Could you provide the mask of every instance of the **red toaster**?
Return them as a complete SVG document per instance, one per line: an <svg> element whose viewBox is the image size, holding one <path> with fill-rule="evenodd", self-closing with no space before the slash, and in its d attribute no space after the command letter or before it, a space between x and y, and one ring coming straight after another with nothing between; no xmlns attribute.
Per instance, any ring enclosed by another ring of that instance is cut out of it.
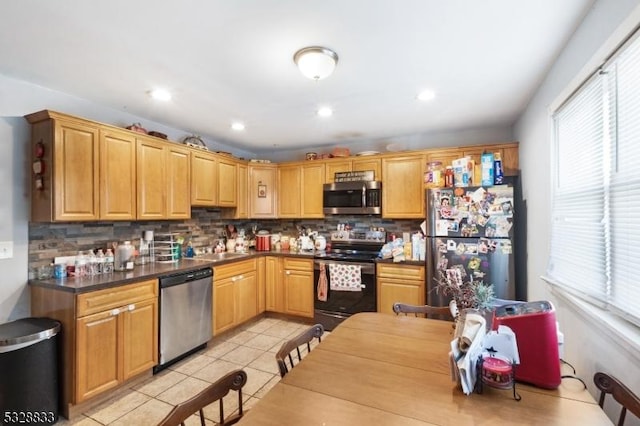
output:
<svg viewBox="0 0 640 426"><path fill-rule="evenodd" d="M537 301L503 306L496 309L492 328L497 329L499 325L507 326L515 332L520 361L519 365L515 366L515 380L528 383L542 388L551 389L557 388L561 382L561 378L556 319L554 306L548 301Z"/></svg>

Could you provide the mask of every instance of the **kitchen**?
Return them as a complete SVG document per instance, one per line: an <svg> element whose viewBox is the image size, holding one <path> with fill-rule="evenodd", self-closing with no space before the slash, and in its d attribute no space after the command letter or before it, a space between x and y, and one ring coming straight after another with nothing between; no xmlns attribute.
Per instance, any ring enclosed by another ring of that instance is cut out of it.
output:
<svg viewBox="0 0 640 426"><path fill-rule="evenodd" d="M611 34L619 34L618 27L631 25L627 22L637 16L637 2L626 2L615 5L600 0L589 13L574 35L566 51L559 56L547 78L537 90L528 107L515 123L513 129L478 132L455 132L427 137L423 143L433 142L432 146L444 146L448 140L463 140L471 144L499 141L516 140L520 142L520 169L529 210L528 233L528 276L530 300L550 299L557 303L563 327L572 331L566 342L567 356L586 378L599 366L598 360L583 356L584 353L598 353L600 358L616 360L615 364L620 366L637 363L637 352L611 338L609 333L578 313L567 301L553 297L539 277L546 270L548 237L544 231L549 228L548 212L551 201L546 191L538 189L549 187L550 176L545 172L549 163L550 142L547 137L547 106L561 93ZM28 173L31 160L24 149L24 144L29 138L29 126L22 116L48 107L86 117L83 111L90 111L90 116L102 122L127 124L141 120L135 116L116 112L109 108L60 93L42 89L14 79L10 75L0 78L0 87L5 94L0 101L1 122L0 133L5 141L0 148L0 159L6 204L2 211L2 240L13 240L13 258L0 260L5 277L5 283L0 291L0 313L3 320L29 316L29 299L26 285L30 252L28 214ZM82 239L82 234L87 231L92 239L100 231L84 225L68 226L71 238ZM121 241L121 232L132 223L106 225L108 236L104 239ZM366 150L381 150L386 144L363 142L350 148L354 153ZM170 134L176 131L159 123L145 122L146 126ZM227 220L217 222L205 231L218 233ZM238 156L252 158L251 153L242 149L232 151ZM621 376L629 376L630 383L638 383L639 378L614 369ZM65 226L51 225L58 234L67 232ZM397 232L417 227L412 220L408 226L397 228ZM285 153L273 153L273 161L280 162ZM225 146L212 144L213 150L231 150ZM195 215L215 215L204 210L195 210ZM297 153L297 159L303 159L307 148ZM269 219L264 228L273 228ZM595 40L589 37L592 32L598 35ZM381 227L390 228L390 224L380 223ZM293 223L282 227L294 229ZM330 151L319 147L316 152Z"/></svg>

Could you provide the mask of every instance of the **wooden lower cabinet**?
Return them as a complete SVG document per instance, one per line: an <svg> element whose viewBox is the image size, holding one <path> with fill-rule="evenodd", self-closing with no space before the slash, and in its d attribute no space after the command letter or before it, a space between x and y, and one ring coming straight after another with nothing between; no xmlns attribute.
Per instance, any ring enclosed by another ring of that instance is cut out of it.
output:
<svg viewBox="0 0 640 426"><path fill-rule="evenodd" d="M416 305L423 305L426 303L425 286L425 266L397 264L389 264L379 263L377 266L377 285L378 301L377 308L378 312L393 313L392 307L394 303L399 302Z"/></svg>
<svg viewBox="0 0 640 426"><path fill-rule="evenodd" d="M265 288L266 310L268 311L313 318L314 314L314 301L313 260L301 258L268 256L265 259Z"/></svg>
<svg viewBox="0 0 640 426"><path fill-rule="evenodd" d="M135 283L79 294L61 290L35 286L31 287L31 312L33 316L51 318L60 321L62 325L59 344L61 357L60 362L61 400L62 414L67 418L74 406L120 385L129 379L142 373L150 371L158 362L158 282L156 278Z"/></svg>
<svg viewBox="0 0 640 426"><path fill-rule="evenodd" d="M283 258L274 256L265 256L265 305L267 311L274 312L284 313L284 293L282 276L283 274Z"/></svg>
<svg viewBox="0 0 640 426"><path fill-rule="evenodd" d="M213 312L213 333L216 335L234 327L258 315L258 290L257 259L252 259L214 267Z"/></svg>
<svg viewBox="0 0 640 426"><path fill-rule="evenodd" d="M314 304L313 259L288 258L284 258L283 265L284 275L283 273L284 301L284 312L293 315L308 317L312 318L314 315Z"/></svg>

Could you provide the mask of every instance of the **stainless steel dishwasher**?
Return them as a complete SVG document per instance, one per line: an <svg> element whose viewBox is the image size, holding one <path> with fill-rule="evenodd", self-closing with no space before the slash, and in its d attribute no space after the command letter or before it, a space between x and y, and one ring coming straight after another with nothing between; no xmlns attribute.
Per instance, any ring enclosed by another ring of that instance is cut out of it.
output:
<svg viewBox="0 0 640 426"><path fill-rule="evenodd" d="M154 372L158 372L169 365L204 347L212 337L212 288L213 272L210 267L192 271L173 274L160 277L159 330L159 365L154 368Z"/></svg>

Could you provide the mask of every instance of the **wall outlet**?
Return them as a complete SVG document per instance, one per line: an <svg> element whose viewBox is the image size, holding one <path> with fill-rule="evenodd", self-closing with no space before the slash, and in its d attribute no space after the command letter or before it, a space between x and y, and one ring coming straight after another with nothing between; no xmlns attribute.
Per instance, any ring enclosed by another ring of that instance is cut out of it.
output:
<svg viewBox="0 0 640 426"><path fill-rule="evenodd" d="M13 241L0 241L0 259L9 259L13 257Z"/></svg>

